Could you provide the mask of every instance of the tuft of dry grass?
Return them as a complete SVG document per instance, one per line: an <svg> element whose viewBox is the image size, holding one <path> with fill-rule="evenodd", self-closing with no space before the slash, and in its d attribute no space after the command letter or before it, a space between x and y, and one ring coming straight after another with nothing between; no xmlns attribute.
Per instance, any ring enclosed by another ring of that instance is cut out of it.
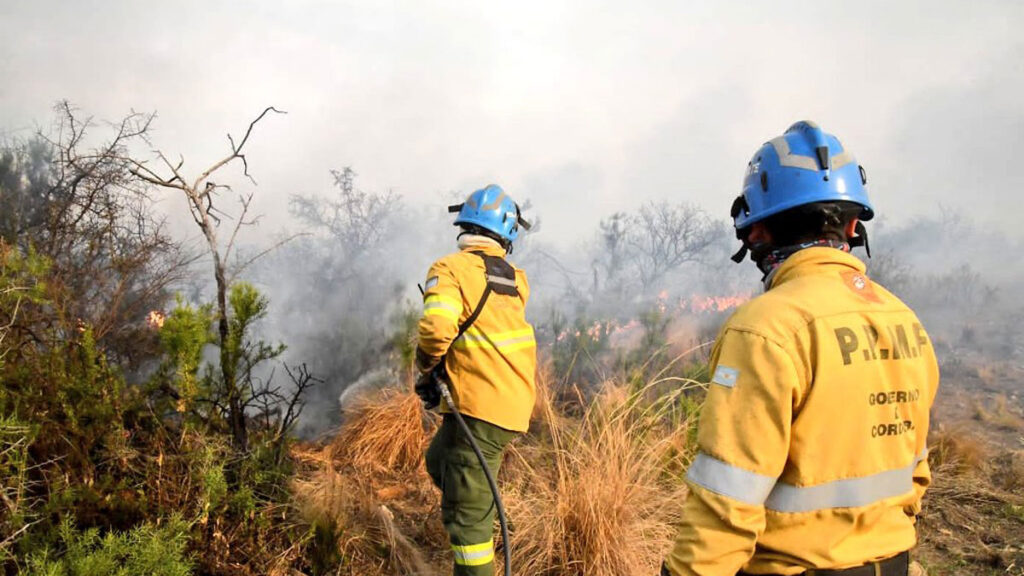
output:
<svg viewBox="0 0 1024 576"><path fill-rule="evenodd" d="M423 455L437 422L433 417L425 416L420 399L412 392L389 390L383 390L356 401L355 406L346 416L345 423L330 445L330 456L334 459L351 465L363 473L376 476L384 474L407 474L422 467Z"/></svg>
<svg viewBox="0 0 1024 576"><path fill-rule="evenodd" d="M929 462L934 471L940 469L958 475L962 475L981 470L989 456L989 449L977 435L973 434L964 426L956 426L952 427L940 426L932 431L928 444L929 448Z"/></svg>
<svg viewBox="0 0 1024 576"><path fill-rule="evenodd" d="M330 568L330 574L366 576L392 574L415 576L436 576L424 550L433 548L432 524L423 519L436 515L437 499L423 466L423 453L437 420L425 414L418 398L412 393L387 390L373 393L357 401L333 440L321 449L305 449L294 456L308 468L293 481L292 492L299 518L310 530L309 557L315 573Z"/></svg>
<svg viewBox="0 0 1024 576"><path fill-rule="evenodd" d="M978 366L975 370L976 376L981 382L987 386L990 386L994 384L997 378L997 373L995 367L991 365L986 365L982 366Z"/></svg>
<svg viewBox="0 0 1024 576"><path fill-rule="evenodd" d="M550 401L546 402L549 443L527 443L512 450L511 476L504 489L512 527L513 563L518 574L574 576L614 576L655 572L672 538L686 489L681 476L668 471L681 469L685 456L678 448L686 444L688 426L674 426L669 413L677 398L669 396L653 403L643 401L645 391L633 392L619 386L608 386L587 408L581 421L559 418Z"/></svg>
<svg viewBox="0 0 1024 576"><path fill-rule="evenodd" d="M1014 431L1024 430L1024 418L1014 412L1011 408L1007 397L1003 394L999 394L994 397L990 408L979 401L975 406L975 417L979 420L1003 430Z"/></svg>
<svg viewBox="0 0 1024 576"><path fill-rule="evenodd" d="M1024 450L1014 450L1000 455L993 461L995 469L993 475L993 480L995 484L1005 490L1010 492L1024 495Z"/></svg>
<svg viewBox="0 0 1024 576"><path fill-rule="evenodd" d="M353 490L350 482L345 476L329 467L323 467L309 477L295 479L292 484L292 492L296 508L300 516L311 526L332 524L343 525L348 524L348 515L353 505Z"/></svg>
<svg viewBox="0 0 1024 576"><path fill-rule="evenodd" d="M435 574L434 570L429 566L425 557L416 544L404 535L395 523L394 513L385 505L380 505L376 510L390 553L390 559L393 566L398 569L399 573L417 576L430 576Z"/></svg>
<svg viewBox="0 0 1024 576"><path fill-rule="evenodd" d="M433 576L437 573L430 567L417 545L396 525L394 512L375 499L371 486L361 484L353 476L324 467L305 479L296 480L292 486L293 495L300 518L310 527L312 543L309 553L311 563L321 569L340 563L344 570L339 569L338 574L364 575L393 573L414 576Z"/></svg>

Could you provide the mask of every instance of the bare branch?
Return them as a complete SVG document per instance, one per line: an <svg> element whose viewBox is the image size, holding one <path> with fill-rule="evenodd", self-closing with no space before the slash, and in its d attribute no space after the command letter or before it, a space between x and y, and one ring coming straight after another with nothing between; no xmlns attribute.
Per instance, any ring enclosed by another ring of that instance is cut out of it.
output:
<svg viewBox="0 0 1024 576"><path fill-rule="evenodd" d="M236 154L239 153L246 143L254 127L265 115L271 111L280 114L287 114L287 112L279 110L272 106L268 106L256 119L254 119L250 124L240 144L236 147L233 142L231 142L233 150Z"/></svg>
<svg viewBox="0 0 1024 576"><path fill-rule="evenodd" d="M286 372L295 386L285 410L284 416L280 419L277 434L277 443L281 442L287 432L299 418L304 408L304 402L303 397L307 390L318 384L323 384L324 381L312 375L309 371L307 366L304 362L293 371L287 364L284 365Z"/></svg>
<svg viewBox="0 0 1024 576"><path fill-rule="evenodd" d="M225 260L229 262L231 253L235 245L236 238L239 231L242 226L245 225L245 217L248 212L253 196L250 192L248 195L239 195L239 201L242 207L242 211L237 220L228 243L225 250Z"/></svg>
<svg viewBox="0 0 1024 576"><path fill-rule="evenodd" d="M260 121L270 112L274 112L280 114L286 114L287 112L279 110L272 106L269 106L255 119L251 122L243 138L239 144L235 145L233 138L228 134L229 143L231 144L232 154L215 163L200 175L193 185L193 189L198 189L200 184L211 174L225 165L237 158L241 158L243 162L244 168L243 174L247 177L255 184L255 180L249 175L247 162L242 152L243 149L256 124Z"/></svg>
<svg viewBox="0 0 1024 576"><path fill-rule="evenodd" d="M237 267L230 277L232 282L233 282L235 278L249 266L259 259L286 244L297 238L311 235L307 232L302 233L296 233L276 243L270 247L260 252Z"/></svg>

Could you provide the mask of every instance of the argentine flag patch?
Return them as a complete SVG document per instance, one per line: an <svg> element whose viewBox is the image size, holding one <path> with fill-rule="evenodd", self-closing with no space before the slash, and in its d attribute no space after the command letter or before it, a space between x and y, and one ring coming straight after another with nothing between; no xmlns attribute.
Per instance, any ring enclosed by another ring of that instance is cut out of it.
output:
<svg viewBox="0 0 1024 576"><path fill-rule="evenodd" d="M715 371L711 382L729 388L735 387L739 374L739 370L725 366L718 366Z"/></svg>

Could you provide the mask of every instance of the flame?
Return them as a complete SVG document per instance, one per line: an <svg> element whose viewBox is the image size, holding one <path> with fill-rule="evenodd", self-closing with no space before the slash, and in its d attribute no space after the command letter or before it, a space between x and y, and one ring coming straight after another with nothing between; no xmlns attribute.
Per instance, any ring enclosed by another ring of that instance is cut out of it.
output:
<svg viewBox="0 0 1024 576"><path fill-rule="evenodd" d="M739 306L750 300L751 294L734 294L736 295L714 296L710 296L696 295L689 298L680 299L680 309L694 313L723 312L730 310Z"/></svg>
<svg viewBox="0 0 1024 576"><path fill-rule="evenodd" d="M740 306L748 301L754 296L750 293L739 293L731 295L694 295L687 297L681 297L673 303L669 301L669 295L667 291L663 291L658 294L655 304L659 312L666 313L672 310L684 314L708 314L726 312ZM555 340L560 343L568 338L578 338L586 336L593 340L598 340L602 335L614 341L627 337L635 331L641 329L641 322L635 318L623 323L615 320L595 321L591 325L580 328L573 328L564 330L555 335Z"/></svg>
<svg viewBox="0 0 1024 576"><path fill-rule="evenodd" d="M157 310L151 310L146 317L146 324L148 328L158 330L162 328L166 318L164 314Z"/></svg>

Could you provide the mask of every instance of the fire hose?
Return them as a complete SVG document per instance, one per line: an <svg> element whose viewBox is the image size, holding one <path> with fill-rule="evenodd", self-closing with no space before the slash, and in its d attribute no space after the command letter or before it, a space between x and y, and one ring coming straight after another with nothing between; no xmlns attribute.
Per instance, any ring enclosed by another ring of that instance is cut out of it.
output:
<svg viewBox="0 0 1024 576"><path fill-rule="evenodd" d="M431 372L431 378L438 389L443 399L450 409L462 431L465 435L481 466L487 480L497 510L503 543L504 565L504 576L511 576L511 551L505 512L498 487L494 477L479 446L464 419L457 409L451 393L445 380L436 369Z"/></svg>

